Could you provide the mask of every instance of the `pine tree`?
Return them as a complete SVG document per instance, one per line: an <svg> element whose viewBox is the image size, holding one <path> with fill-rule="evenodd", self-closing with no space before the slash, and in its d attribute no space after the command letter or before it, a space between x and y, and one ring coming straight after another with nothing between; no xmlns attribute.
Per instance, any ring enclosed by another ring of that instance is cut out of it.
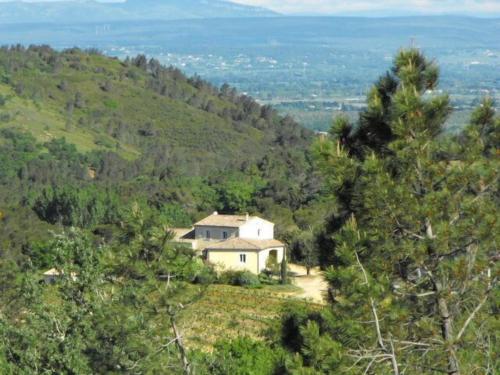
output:
<svg viewBox="0 0 500 375"><path fill-rule="evenodd" d="M203 289L186 291L185 285L203 268L203 262L195 260L193 251L184 247L175 247L171 242L171 234L156 215L148 214L135 205L122 222L122 241L111 248L96 246L91 239L80 230L72 229L67 233L55 236L45 249L53 266L58 270L60 276L55 283L48 285L41 280L40 270L36 269L34 262L29 262L30 268L18 274L18 279L10 282L23 284L16 289L17 295L9 292L4 299L11 307L0 310L0 373L53 374L127 373L164 373L166 367L171 374L191 374L193 370L177 321L177 314L188 304L200 296Z"/></svg>
<svg viewBox="0 0 500 375"><path fill-rule="evenodd" d="M55 267L60 275L55 285L51 286L41 283L35 269L30 269L23 275L22 285L16 298L24 307L17 312L17 319L6 320L0 313L0 345L6 362L3 366L0 359L0 369L9 373L92 373L92 364L88 357L81 354L91 351L96 344L95 324L102 311L103 302L97 291L102 283L102 270L99 264L99 250L92 247L88 238L75 229L68 233L56 236L47 250L55 255Z"/></svg>
<svg viewBox="0 0 500 375"><path fill-rule="evenodd" d="M325 274L330 285L331 313L333 317L329 330L335 341L342 344L344 355L351 359L350 372L355 373L362 371L378 373L428 373L467 374L480 369L484 373L492 373L498 366L498 339L492 317L495 307L493 295L498 276L497 251L499 225L497 212L498 202L498 159L493 141L498 135L497 120L491 112L492 104L477 111L460 141L443 135L444 124L450 111L449 98L445 96L424 95L435 87L438 79L438 68L416 49L399 51L392 71L378 82L368 96L368 107L356 128L343 119L338 120L332 132L334 139L319 143L316 152L328 184L343 216L331 237L335 255Z"/></svg>

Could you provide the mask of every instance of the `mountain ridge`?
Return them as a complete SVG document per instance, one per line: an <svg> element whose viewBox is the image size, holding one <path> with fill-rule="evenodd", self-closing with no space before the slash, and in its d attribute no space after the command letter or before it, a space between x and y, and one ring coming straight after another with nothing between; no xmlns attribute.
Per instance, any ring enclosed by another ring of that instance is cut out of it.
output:
<svg viewBox="0 0 500 375"><path fill-rule="evenodd" d="M256 7L234 3L229 1L219 0L210 1L202 0L156 0L140 1L130 0L123 2L101 2L93 0L74 1L36 2L26 2L18 0L0 2L0 22L10 24L43 23L56 23L89 22L114 22L118 21L159 20L197 19L210 18L267 17L279 15L277 13L262 7Z"/></svg>

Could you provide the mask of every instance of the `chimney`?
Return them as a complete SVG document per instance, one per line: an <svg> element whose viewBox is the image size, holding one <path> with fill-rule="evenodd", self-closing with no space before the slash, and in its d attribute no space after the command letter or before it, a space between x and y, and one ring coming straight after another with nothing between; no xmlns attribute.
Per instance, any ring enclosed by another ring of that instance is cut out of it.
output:
<svg viewBox="0 0 500 375"><path fill-rule="evenodd" d="M218 215L218 213L219 212L215 211L214 210L213 215Z"/></svg>

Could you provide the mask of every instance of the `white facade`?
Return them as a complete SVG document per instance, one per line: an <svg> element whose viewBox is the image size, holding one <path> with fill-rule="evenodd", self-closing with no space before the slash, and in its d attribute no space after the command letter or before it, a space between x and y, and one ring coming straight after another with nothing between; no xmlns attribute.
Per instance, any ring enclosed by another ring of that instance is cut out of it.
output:
<svg viewBox="0 0 500 375"><path fill-rule="evenodd" d="M226 226L221 225L199 224L195 224L195 239L206 241L220 241L232 238L241 238L259 240L269 240L274 239L274 224L258 217L249 217L242 220L233 226L228 225Z"/></svg>
<svg viewBox="0 0 500 375"><path fill-rule="evenodd" d="M269 240L274 239L274 224L270 222L257 217L251 219L245 224L239 228L239 236L240 238L260 240Z"/></svg>
<svg viewBox="0 0 500 375"><path fill-rule="evenodd" d="M259 273L265 270L267 265L267 262L270 256L276 257L276 260L279 265L284 259L284 247L277 247L275 248L274 248L263 250L258 253L258 267Z"/></svg>

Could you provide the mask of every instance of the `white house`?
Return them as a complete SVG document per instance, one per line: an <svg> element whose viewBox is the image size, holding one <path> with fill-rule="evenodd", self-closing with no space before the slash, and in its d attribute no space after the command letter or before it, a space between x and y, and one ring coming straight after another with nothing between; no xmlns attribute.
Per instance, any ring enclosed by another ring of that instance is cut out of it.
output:
<svg viewBox="0 0 500 375"><path fill-rule="evenodd" d="M241 215L221 215L216 212L196 223L192 229L175 229L174 232L176 236L175 241L189 244L193 249L198 251L210 262L222 269L247 270L257 274L266 269L266 265L271 261L278 264L282 262L284 257L284 244L274 238L274 224L257 216Z"/></svg>

